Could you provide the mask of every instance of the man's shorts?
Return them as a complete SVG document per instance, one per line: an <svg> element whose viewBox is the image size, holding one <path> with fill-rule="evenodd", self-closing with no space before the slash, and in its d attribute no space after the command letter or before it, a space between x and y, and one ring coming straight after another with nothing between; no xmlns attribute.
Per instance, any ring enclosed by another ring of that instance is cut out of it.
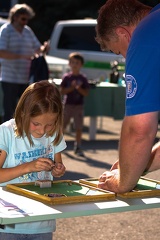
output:
<svg viewBox="0 0 160 240"><path fill-rule="evenodd" d="M71 118L75 119L74 120L75 128L77 130L81 130L83 126L83 119L84 113L84 109L83 105L74 105L66 104L64 107L64 129L66 128L69 123Z"/></svg>

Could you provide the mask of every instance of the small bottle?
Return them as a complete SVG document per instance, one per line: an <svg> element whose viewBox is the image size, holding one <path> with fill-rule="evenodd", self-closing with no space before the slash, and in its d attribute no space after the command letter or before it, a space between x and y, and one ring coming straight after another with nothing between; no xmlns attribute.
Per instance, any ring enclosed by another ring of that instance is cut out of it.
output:
<svg viewBox="0 0 160 240"><path fill-rule="evenodd" d="M104 82L105 78L104 75L101 75L99 79L100 82Z"/></svg>

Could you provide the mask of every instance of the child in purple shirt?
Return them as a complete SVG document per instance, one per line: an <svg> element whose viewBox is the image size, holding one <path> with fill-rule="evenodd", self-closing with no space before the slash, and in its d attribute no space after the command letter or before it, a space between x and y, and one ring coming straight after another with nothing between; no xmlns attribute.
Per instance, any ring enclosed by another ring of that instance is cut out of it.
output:
<svg viewBox="0 0 160 240"><path fill-rule="evenodd" d="M76 137L74 147L75 154L82 156L84 155L81 149L81 142L83 123L84 101L84 97L88 95L89 89L89 84L87 79L80 71L84 63L84 60L81 54L74 52L69 55L69 63L71 70L69 73L64 74L60 89L63 96L64 94L64 130L69 123L71 118L75 119L74 120L75 127L76 133Z"/></svg>

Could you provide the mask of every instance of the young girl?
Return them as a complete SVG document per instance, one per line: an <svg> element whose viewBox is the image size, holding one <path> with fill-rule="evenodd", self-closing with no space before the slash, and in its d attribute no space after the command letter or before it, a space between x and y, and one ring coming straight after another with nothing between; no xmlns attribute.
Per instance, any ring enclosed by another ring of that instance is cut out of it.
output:
<svg viewBox="0 0 160 240"><path fill-rule="evenodd" d="M48 179L52 180L52 176L59 177L65 174L65 167L62 162L61 156L61 152L66 148L66 144L63 138L62 131L62 109L61 96L58 90L54 84L50 83L46 80L31 84L23 93L17 105L15 112L15 118L8 121L0 125L0 187L10 183L32 182L38 180ZM6 225L4 229L0 229L0 239L7 240L42 240L52 240L52 232L55 231L55 220L51 221L46 221L29 223L15 224L14 226Z"/></svg>

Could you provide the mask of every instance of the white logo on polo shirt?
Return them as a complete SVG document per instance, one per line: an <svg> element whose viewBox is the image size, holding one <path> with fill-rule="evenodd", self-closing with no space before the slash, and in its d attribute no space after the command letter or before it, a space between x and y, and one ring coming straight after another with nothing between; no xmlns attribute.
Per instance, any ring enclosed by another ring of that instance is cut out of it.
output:
<svg viewBox="0 0 160 240"><path fill-rule="evenodd" d="M125 79L126 83L126 97L129 98L133 98L135 96L137 89L137 83L135 79L132 75L126 75Z"/></svg>

